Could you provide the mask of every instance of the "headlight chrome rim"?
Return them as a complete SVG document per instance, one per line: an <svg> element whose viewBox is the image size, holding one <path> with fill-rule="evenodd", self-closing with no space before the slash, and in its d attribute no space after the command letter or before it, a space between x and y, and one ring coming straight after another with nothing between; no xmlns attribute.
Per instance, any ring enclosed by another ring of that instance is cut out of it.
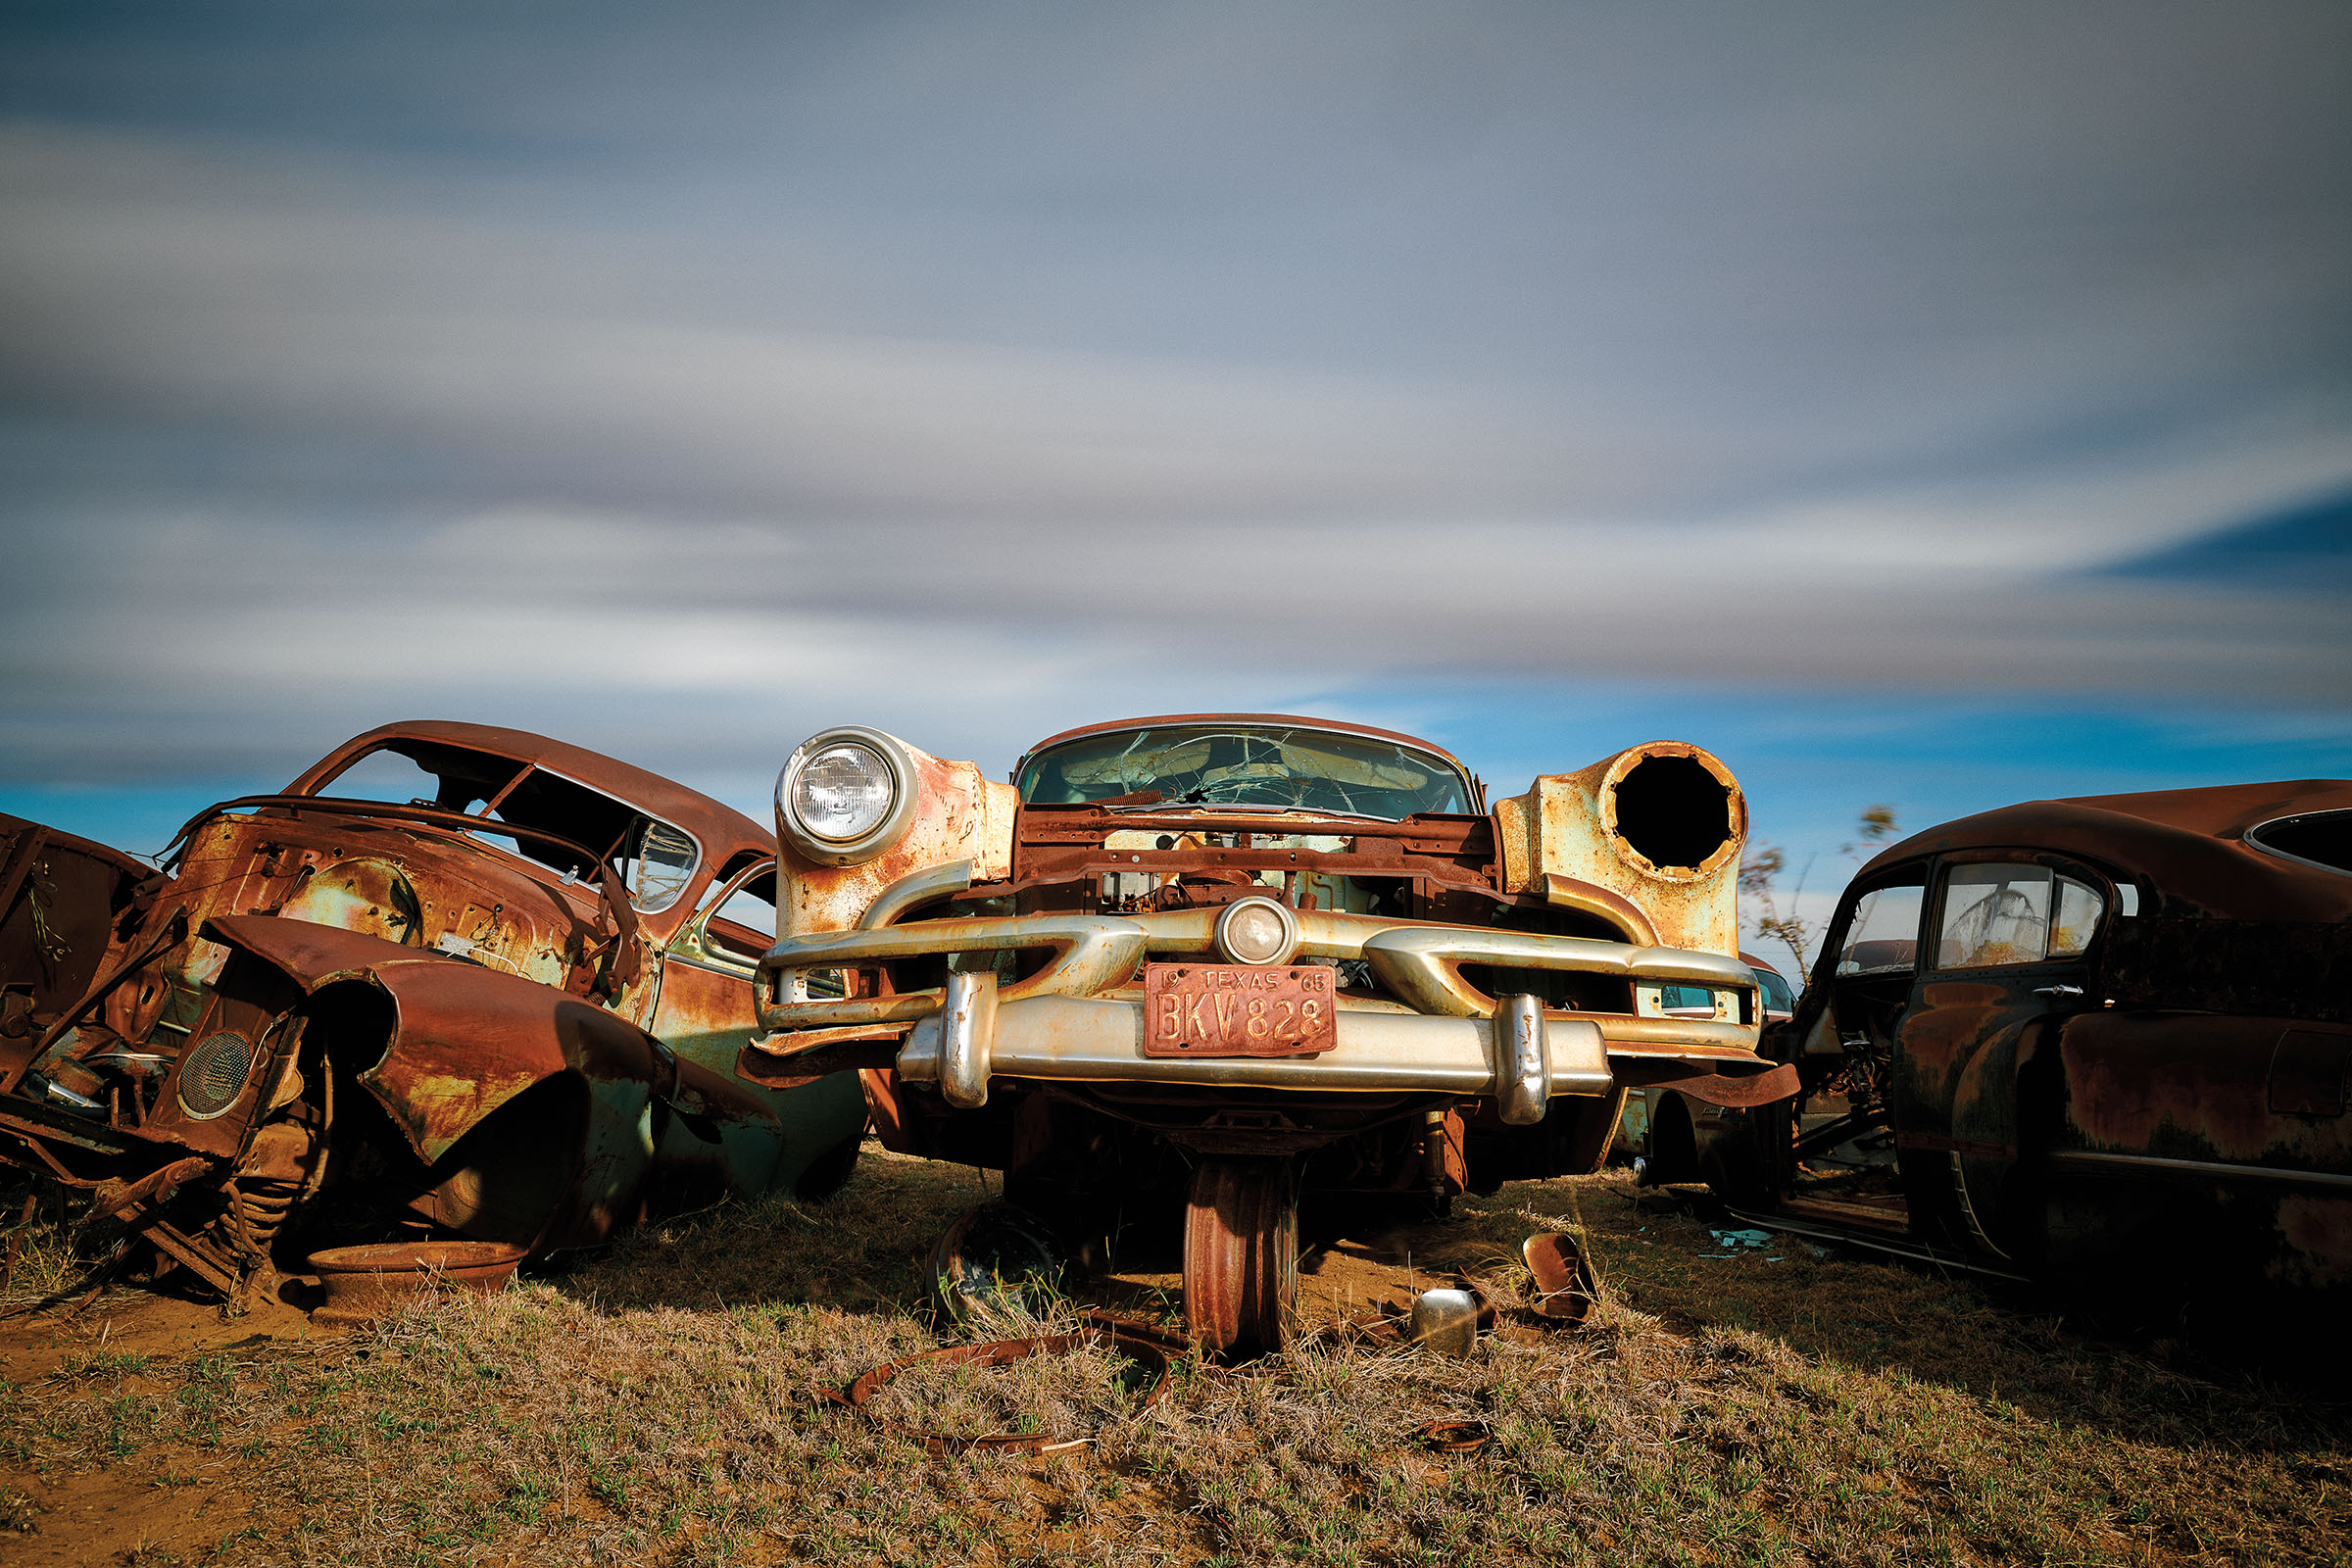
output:
<svg viewBox="0 0 2352 1568"><path fill-rule="evenodd" d="M845 865L872 858L890 849L906 831L913 817L916 772L909 749L893 735L865 726L846 725L825 729L795 749L778 777L775 792L775 811L780 836L804 858L820 864ZM803 769L825 753L847 745L862 749L880 760L890 780L892 798L877 823L865 831L846 839L823 835L803 820L792 805Z"/></svg>
<svg viewBox="0 0 2352 1568"><path fill-rule="evenodd" d="M1248 966L1270 967L1289 963L1302 941L1298 916L1286 906L1269 896L1251 895L1229 904L1214 922L1213 934L1218 950L1230 961ZM1280 928L1280 940L1274 948L1257 950L1264 956L1252 956L1240 928L1244 922L1254 923L1257 913L1271 911Z"/></svg>

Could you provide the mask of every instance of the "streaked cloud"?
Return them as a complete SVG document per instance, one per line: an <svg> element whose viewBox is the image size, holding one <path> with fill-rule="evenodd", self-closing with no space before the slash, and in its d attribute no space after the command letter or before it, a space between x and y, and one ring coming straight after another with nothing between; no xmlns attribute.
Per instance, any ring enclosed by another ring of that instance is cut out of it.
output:
<svg viewBox="0 0 2352 1568"><path fill-rule="evenodd" d="M2352 474L2352 12L2278 4L1891 12L1876 7L1182 7L1153 10L629 8L28 12L0 26L0 541L21 583L0 632L0 775L27 786L291 769L339 736L401 711L520 721L707 780L752 780L809 727L850 716L997 761L1045 729L1123 710L1326 707L1442 730L1536 692L1615 691L1672 707L1712 691L1726 730L1760 700L1807 735L1881 704L2212 711L2352 745L2352 654L2339 511ZM1499 716L1458 746L1515 760L1526 739Z"/></svg>

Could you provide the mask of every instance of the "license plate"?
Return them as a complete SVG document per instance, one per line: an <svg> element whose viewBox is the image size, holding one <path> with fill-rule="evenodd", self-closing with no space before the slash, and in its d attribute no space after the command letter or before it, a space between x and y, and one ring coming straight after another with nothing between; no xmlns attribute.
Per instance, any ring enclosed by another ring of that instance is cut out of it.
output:
<svg viewBox="0 0 2352 1568"><path fill-rule="evenodd" d="M1336 1046L1334 971L1322 965L1261 966L1148 963L1145 967L1146 1026L1144 1048L1146 1056L1289 1056L1322 1053Z"/></svg>

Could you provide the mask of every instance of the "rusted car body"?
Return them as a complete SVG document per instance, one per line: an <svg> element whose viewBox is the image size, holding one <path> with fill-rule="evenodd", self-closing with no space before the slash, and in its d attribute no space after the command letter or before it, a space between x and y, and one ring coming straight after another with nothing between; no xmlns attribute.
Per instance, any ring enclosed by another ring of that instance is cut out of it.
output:
<svg viewBox="0 0 2352 1568"><path fill-rule="evenodd" d="M781 938L759 966L760 1016L776 1033L744 1052L744 1076L774 1085L848 1063L859 1067L880 1137L894 1150L1004 1170L1006 1196L1097 1237L1155 1209L1184 1212L1186 1308L1197 1337L1238 1354L1282 1342L1296 1295L1299 1192L1348 1204L1421 1203L1515 1178L1590 1169L1601 1159L1630 1087L1666 1082L1730 1104L1787 1093L1756 1054L1756 979L1737 957L1736 879L1745 812L1738 783L1703 750L1671 742L1639 747L1488 806L1479 783L1440 748L1384 730L1291 716L1196 714L1121 721L1058 734L1029 751L1008 785L858 726L822 732L796 751L778 781ZM1714 1000L1708 1017L1669 1017L1659 999L1669 986L1700 987Z"/></svg>
<svg viewBox="0 0 2352 1568"><path fill-rule="evenodd" d="M1752 1217L2152 1303L2337 1300L2352 1282L2352 782L2307 781L2028 803L1942 825L1893 846L1865 866L1844 894L1793 1020L1767 1036L1766 1052L1798 1069L1802 1093L1783 1105L1704 1114L1696 1160L1666 1179L1708 1175Z"/></svg>
<svg viewBox="0 0 2352 1568"><path fill-rule="evenodd" d="M83 1188L122 1182L104 1201L165 1257L231 1295L302 1246L435 1230L548 1250L591 1244L649 1215L776 1187L822 1186L846 1175L864 1123L861 1096L848 1076L776 1093L742 1083L731 1067L756 1024L750 976L772 936L774 839L752 819L654 774L537 735L463 723L410 722L375 730L339 747L278 793L215 805L184 827L160 872L95 843L0 817L0 1158Z"/></svg>

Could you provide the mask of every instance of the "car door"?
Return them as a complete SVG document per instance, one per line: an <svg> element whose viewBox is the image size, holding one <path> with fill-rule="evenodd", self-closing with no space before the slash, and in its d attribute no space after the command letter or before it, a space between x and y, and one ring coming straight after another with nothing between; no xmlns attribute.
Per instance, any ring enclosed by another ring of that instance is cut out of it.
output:
<svg viewBox="0 0 2352 1568"><path fill-rule="evenodd" d="M2023 1265L2040 1261L2045 1160L2056 1129L2055 1056L2058 1026L2092 1000L2091 949L2114 896L2109 879L2087 866L2030 851L1973 851L1938 861L1919 972L1901 1025L1891 1096L1896 1144L1914 1228Z"/></svg>
<svg viewBox="0 0 2352 1568"><path fill-rule="evenodd" d="M1807 1093L1790 1106L1764 1109L1750 1118L1765 1146L1758 1153L1779 1189L1781 1208L1797 1216L1898 1233L1907 1227L1906 1205L1893 1181L1886 1140L1889 1082L1902 1019L1913 990L1930 861L1924 858L1871 873L1850 887L1829 928L1822 957L1789 1024Z"/></svg>

